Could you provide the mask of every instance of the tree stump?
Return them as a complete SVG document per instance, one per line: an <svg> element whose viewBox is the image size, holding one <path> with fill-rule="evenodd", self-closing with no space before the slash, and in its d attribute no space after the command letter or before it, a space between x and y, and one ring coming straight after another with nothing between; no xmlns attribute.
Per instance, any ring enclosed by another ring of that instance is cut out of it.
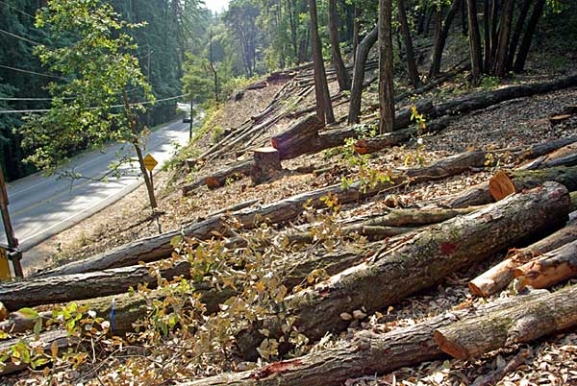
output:
<svg viewBox="0 0 577 386"><path fill-rule="evenodd" d="M280 154L278 150L273 147L263 147L254 150L254 162L251 171L251 178L254 184L259 184L273 178L276 172L281 171L282 167L280 161Z"/></svg>

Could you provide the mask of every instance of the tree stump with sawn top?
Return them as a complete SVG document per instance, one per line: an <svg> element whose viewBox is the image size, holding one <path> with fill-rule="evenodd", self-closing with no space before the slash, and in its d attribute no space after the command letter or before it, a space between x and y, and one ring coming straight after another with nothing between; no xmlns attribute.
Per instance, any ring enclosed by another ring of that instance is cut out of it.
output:
<svg viewBox="0 0 577 386"><path fill-rule="evenodd" d="M273 179L276 173L282 170L279 151L273 147L262 147L254 150L254 162L251 171L251 178L254 184L256 185L269 180Z"/></svg>

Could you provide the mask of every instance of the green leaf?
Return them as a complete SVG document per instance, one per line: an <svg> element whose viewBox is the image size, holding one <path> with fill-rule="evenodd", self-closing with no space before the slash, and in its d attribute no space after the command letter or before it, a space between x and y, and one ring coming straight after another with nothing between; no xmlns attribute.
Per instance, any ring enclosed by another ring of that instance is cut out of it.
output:
<svg viewBox="0 0 577 386"><path fill-rule="evenodd" d="M39 313L35 310L31 308L26 307L18 310L18 312L24 316L25 318L34 319L39 317Z"/></svg>

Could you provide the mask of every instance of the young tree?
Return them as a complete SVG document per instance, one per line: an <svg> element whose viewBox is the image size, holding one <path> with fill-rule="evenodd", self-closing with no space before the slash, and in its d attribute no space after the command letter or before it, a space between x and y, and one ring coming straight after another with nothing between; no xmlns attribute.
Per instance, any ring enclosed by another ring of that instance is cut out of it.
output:
<svg viewBox="0 0 577 386"><path fill-rule="evenodd" d="M404 0L398 0L398 15L401 27L401 30L405 46L406 54L406 58L408 73L412 84L415 89L419 88L421 84L418 70L415 58L412 39L409 25L407 17L405 2Z"/></svg>
<svg viewBox="0 0 577 386"><path fill-rule="evenodd" d="M335 67L338 82L341 91L350 89L351 85L350 77L343 61L340 50L340 42L338 34L337 5L335 0L329 0L328 7L329 37L330 35L332 61Z"/></svg>
<svg viewBox="0 0 577 386"><path fill-rule="evenodd" d="M379 5L378 35L379 49L379 96L380 116L379 127L380 133L391 132L394 130L394 121L395 117L394 104L393 74L394 70L393 65L392 17L392 0L380 0Z"/></svg>
<svg viewBox="0 0 577 386"><path fill-rule="evenodd" d="M147 189L152 210L157 206L152 184L144 164L143 150L147 130L140 130L137 111L144 111L143 103L152 103L155 99L135 57L129 52L136 48L127 31L142 25L131 24L121 20L110 4L94 0L50 0L46 10L38 14L36 23L38 28L47 28L55 39L67 39L69 44L55 48L40 45L36 51L42 63L55 73L59 73L66 81L50 83L49 89L53 98L50 111L44 115L37 116L27 122L23 128L25 140L24 145L34 149L34 154L28 159L43 168L54 167L75 152L89 146L102 146L106 141L114 140L130 143L134 148ZM133 104L128 95L129 90L139 92L140 104Z"/></svg>
<svg viewBox="0 0 577 386"><path fill-rule="evenodd" d="M311 44L313 53L314 78L316 101L316 113L320 121L327 123L333 123L335 120L330 96L327 81L322 53L321 42L318 30L316 0L309 0L310 19L311 23L310 27L311 33Z"/></svg>

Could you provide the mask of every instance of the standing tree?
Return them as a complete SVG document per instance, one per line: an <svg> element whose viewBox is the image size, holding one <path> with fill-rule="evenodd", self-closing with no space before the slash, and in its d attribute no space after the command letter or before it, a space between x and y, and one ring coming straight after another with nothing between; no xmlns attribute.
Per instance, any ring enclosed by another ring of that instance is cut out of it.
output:
<svg viewBox="0 0 577 386"><path fill-rule="evenodd" d="M392 29L392 0L380 0L379 5L378 35L379 49L379 96L380 116L379 127L380 133L391 132L394 130L394 121L395 117L394 104L393 71L393 52Z"/></svg>
<svg viewBox="0 0 577 386"><path fill-rule="evenodd" d="M328 13L329 33L331 45L331 53L333 65L334 65L339 85L341 91L349 90L351 86L350 76L344 64L340 50L340 43L338 33L337 7L336 0L329 0L328 7Z"/></svg>
<svg viewBox="0 0 577 386"><path fill-rule="evenodd" d="M157 206L152 184L143 161L143 150L147 130L140 130L137 113L144 110L143 105L154 101L154 97L136 58L129 52L137 48L127 31L143 24L131 24L121 20L110 4L94 0L50 0L47 9L37 15L36 27L49 29L54 38L70 43L55 49L40 44L35 51L43 64L66 80L62 82L54 82L49 85L49 90L53 98L50 110L47 114L33 117L23 127L24 145L35 150L28 160L43 168L54 167L76 152L90 146L98 147L111 140L126 142L133 145L148 192L153 211ZM138 104L131 103L128 92L137 91L141 100Z"/></svg>
<svg viewBox="0 0 577 386"><path fill-rule="evenodd" d="M330 96L327 81L322 53L321 42L318 30L316 0L309 0L310 17L311 27L311 43L313 54L314 78L316 101L316 112L320 121L326 123L333 123L335 120Z"/></svg>
<svg viewBox="0 0 577 386"><path fill-rule="evenodd" d="M260 8L250 0L234 0L229 3L229 8L225 15L224 19L227 25L239 40L246 76L251 77L256 73L257 51L257 47L259 31L257 27L256 21L260 13Z"/></svg>
<svg viewBox="0 0 577 386"><path fill-rule="evenodd" d="M411 34L407 16L406 8L404 0L398 0L398 15L401 27L401 30L405 46L407 66L409 77L414 88L416 89L420 87L420 78L415 58Z"/></svg>

